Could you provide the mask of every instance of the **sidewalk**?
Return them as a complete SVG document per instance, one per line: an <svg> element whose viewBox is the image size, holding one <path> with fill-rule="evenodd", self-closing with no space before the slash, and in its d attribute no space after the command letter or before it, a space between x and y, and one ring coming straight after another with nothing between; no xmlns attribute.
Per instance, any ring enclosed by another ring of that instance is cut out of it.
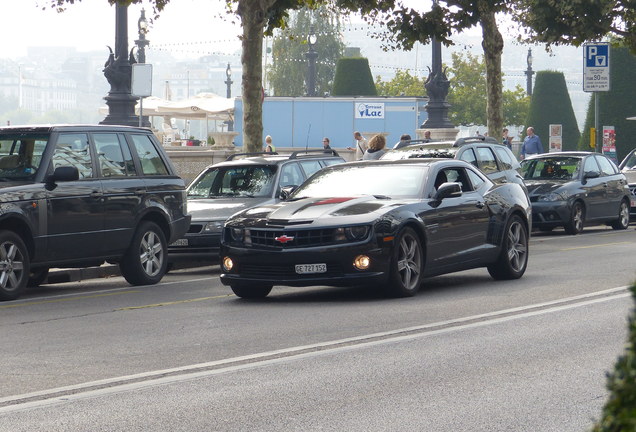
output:
<svg viewBox="0 0 636 432"><path fill-rule="evenodd" d="M102 278L121 275L118 265L110 264L104 264L98 267L78 268L54 268L50 269L46 282L50 284L56 283L75 282L89 279Z"/></svg>

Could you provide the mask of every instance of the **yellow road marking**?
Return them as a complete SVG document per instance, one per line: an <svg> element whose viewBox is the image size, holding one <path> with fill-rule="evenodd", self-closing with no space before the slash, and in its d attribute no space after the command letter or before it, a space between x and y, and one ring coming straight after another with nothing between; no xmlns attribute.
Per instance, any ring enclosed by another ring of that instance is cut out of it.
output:
<svg viewBox="0 0 636 432"><path fill-rule="evenodd" d="M625 241L621 242L617 242L613 243L602 244L587 246L583 246L567 248L559 249L562 251L567 251L581 249L597 248L598 247L612 246L622 244L633 244L633 242L630 242Z"/></svg>
<svg viewBox="0 0 636 432"><path fill-rule="evenodd" d="M117 311L134 310L138 309L159 307L180 304L196 302L229 297L234 295L232 294L223 295L207 297L191 299L168 302L159 303L140 306L135 306L116 309Z"/></svg>
<svg viewBox="0 0 636 432"><path fill-rule="evenodd" d="M56 299L41 301L37 301L14 304L4 305L0 306L0 309L16 308L18 307L36 305L55 303L66 302L70 301L87 299L104 297L124 294L133 293L137 293L141 291L135 290L126 291L115 293L110 293L98 294L87 296L81 296Z"/></svg>

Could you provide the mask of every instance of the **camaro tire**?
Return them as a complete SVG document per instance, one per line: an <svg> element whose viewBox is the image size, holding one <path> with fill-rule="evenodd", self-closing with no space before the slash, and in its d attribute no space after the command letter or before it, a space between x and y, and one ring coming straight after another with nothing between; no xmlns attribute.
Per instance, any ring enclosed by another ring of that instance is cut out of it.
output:
<svg viewBox="0 0 636 432"><path fill-rule="evenodd" d="M167 243L163 232L155 222L145 221L140 224L133 238L130 246L120 264L121 273L128 282L133 285L148 285L158 283L166 273L167 261Z"/></svg>
<svg viewBox="0 0 636 432"><path fill-rule="evenodd" d="M495 280L501 280L518 279L524 274L527 267L528 257L529 236L525 225L519 216L514 215L510 219L507 225L500 255L495 263L487 267L490 274Z"/></svg>
<svg viewBox="0 0 636 432"><path fill-rule="evenodd" d="M30 269L29 256L25 244L19 236L11 231L1 230L0 233L0 301L13 300L19 297L26 289Z"/></svg>
<svg viewBox="0 0 636 432"><path fill-rule="evenodd" d="M573 204L570 219L566 224L564 228L567 234L576 235L583 231L585 219L585 210L583 205L579 200Z"/></svg>
<svg viewBox="0 0 636 432"><path fill-rule="evenodd" d="M257 299L264 298L270 293L272 289L272 285L259 285L253 286L235 285L231 285L232 290L236 296L247 299Z"/></svg>
<svg viewBox="0 0 636 432"><path fill-rule="evenodd" d="M618 219L611 223L611 227L615 230L624 230L628 228L630 220L630 203L624 200L620 203Z"/></svg>
<svg viewBox="0 0 636 432"><path fill-rule="evenodd" d="M423 251L419 237L415 231L409 227L405 227L396 237L391 264L391 272L388 286L386 290L388 294L394 297L407 297L414 296L419 290L422 281L423 259Z"/></svg>

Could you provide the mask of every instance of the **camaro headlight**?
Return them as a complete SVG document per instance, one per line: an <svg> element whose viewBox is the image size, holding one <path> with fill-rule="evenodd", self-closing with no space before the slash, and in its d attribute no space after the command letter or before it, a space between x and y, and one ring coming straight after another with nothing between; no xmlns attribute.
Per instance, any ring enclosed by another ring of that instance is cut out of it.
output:
<svg viewBox="0 0 636 432"><path fill-rule="evenodd" d="M216 233L221 232L221 231L223 227L224 221L213 221L205 224L204 229L203 227L203 232L208 233Z"/></svg>
<svg viewBox="0 0 636 432"><path fill-rule="evenodd" d="M336 231L335 240L338 241L356 241L363 240L367 235L369 231L369 226L355 226L351 227L338 228Z"/></svg>
<svg viewBox="0 0 636 432"><path fill-rule="evenodd" d="M242 228L230 228L230 229L232 240L237 241L243 241L244 237L244 229Z"/></svg>
<svg viewBox="0 0 636 432"><path fill-rule="evenodd" d="M561 193L550 193L539 197L537 201L543 201L547 202L562 201L567 200L567 194L563 192L559 192Z"/></svg>

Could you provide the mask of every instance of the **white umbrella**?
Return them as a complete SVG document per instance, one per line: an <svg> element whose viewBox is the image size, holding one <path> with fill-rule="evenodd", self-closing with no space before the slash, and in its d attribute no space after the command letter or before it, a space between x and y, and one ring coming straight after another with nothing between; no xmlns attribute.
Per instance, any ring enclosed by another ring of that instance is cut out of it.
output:
<svg viewBox="0 0 636 432"><path fill-rule="evenodd" d="M234 99L222 97L213 93L200 93L193 97L176 101L167 101L163 104L159 104L156 108L157 115L167 115L178 118L186 118L209 119L226 120L234 113Z"/></svg>

